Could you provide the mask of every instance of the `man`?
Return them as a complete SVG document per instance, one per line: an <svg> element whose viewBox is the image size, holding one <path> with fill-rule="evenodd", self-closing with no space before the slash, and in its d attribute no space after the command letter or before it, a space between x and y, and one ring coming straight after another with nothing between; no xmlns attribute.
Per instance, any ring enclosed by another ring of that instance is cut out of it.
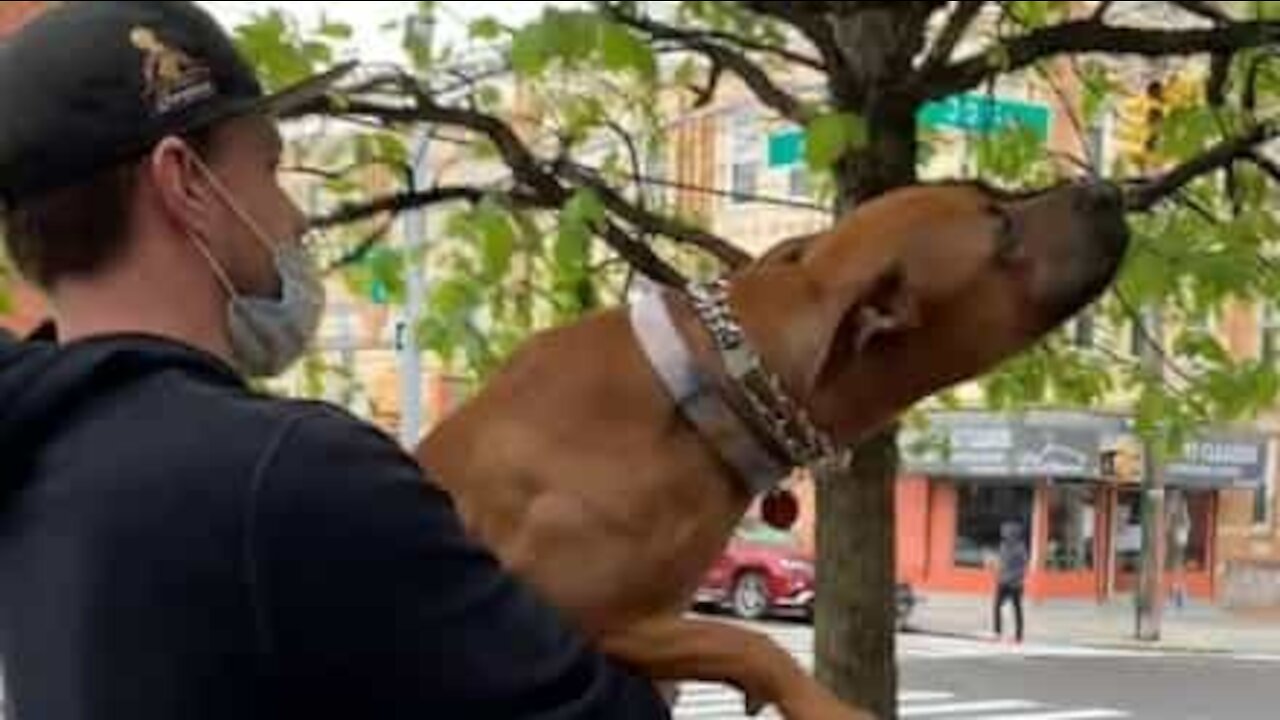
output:
<svg viewBox="0 0 1280 720"><path fill-rule="evenodd" d="M1015 642L1022 643L1024 635L1023 596L1025 578L1028 562L1028 554L1023 538L1022 527L1019 523L1011 521L1003 524L1001 528L1001 543L999 547L997 589L994 605L994 629L996 640L1003 638L1002 619L1003 608L1006 602L1011 602L1014 610L1015 626Z"/></svg>
<svg viewBox="0 0 1280 720"><path fill-rule="evenodd" d="M322 287L300 241L305 222L276 182L281 143L270 114L313 98L336 78L324 78L268 98L221 28L189 2L71 2L58 4L0 47L0 183L10 255L25 276L45 289L57 316L57 339L0 344L0 525L0 646L11 717L60 719L343 718L656 718L670 715L651 683L609 663L465 535L449 501L388 438L329 407L271 399L250 392L244 377L276 374L299 356L320 321Z"/></svg>

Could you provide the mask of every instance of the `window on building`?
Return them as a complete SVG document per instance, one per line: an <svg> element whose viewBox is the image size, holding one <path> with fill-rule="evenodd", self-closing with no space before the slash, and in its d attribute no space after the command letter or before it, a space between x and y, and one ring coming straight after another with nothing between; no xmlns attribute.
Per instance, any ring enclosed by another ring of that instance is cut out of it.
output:
<svg viewBox="0 0 1280 720"><path fill-rule="evenodd" d="M648 181L644 184L645 200L653 206L664 207L670 200L669 187L664 184L668 179L669 169L664 146L656 145L648 152L644 162L643 173Z"/></svg>
<svg viewBox="0 0 1280 720"><path fill-rule="evenodd" d="M1280 360L1280 306L1274 303L1265 303L1260 312L1259 326L1260 340L1259 346L1261 359L1268 363L1274 363Z"/></svg>
<svg viewBox="0 0 1280 720"><path fill-rule="evenodd" d="M1006 485L959 483L957 487L958 496L954 566L965 568L985 568L998 558L1002 524L1012 521L1021 523L1029 546L1034 491L1031 487Z"/></svg>
<svg viewBox="0 0 1280 720"><path fill-rule="evenodd" d="M1056 572L1092 571L1095 567L1095 547L1097 512L1097 488L1091 485L1075 484L1057 484L1048 489L1049 511L1049 535L1045 559L1046 569Z"/></svg>
<svg viewBox="0 0 1280 720"><path fill-rule="evenodd" d="M799 165L790 169L788 179L790 196L794 198L807 198L811 197L812 191L810 176L808 168L802 165Z"/></svg>
<svg viewBox="0 0 1280 720"><path fill-rule="evenodd" d="M733 203L740 204L750 202L757 193L758 179L758 166L753 163L735 163L731 167L731 186Z"/></svg>
<svg viewBox="0 0 1280 720"><path fill-rule="evenodd" d="M1097 320L1095 312L1091 310L1086 310L1078 315L1069 325L1068 336L1072 345L1081 349L1092 349L1096 347L1097 325Z"/></svg>
<svg viewBox="0 0 1280 720"><path fill-rule="evenodd" d="M1273 522L1273 518L1276 499L1276 480L1274 470L1268 465L1265 474L1265 479L1254 492L1253 521L1256 526L1270 526Z"/></svg>
<svg viewBox="0 0 1280 720"><path fill-rule="evenodd" d="M748 111L740 111L730 115L728 139L729 143L728 154L730 168L730 185L733 202L738 204L750 202L751 196L758 195L758 189L762 150L764 142L762 133L755 115Z"/></svg>

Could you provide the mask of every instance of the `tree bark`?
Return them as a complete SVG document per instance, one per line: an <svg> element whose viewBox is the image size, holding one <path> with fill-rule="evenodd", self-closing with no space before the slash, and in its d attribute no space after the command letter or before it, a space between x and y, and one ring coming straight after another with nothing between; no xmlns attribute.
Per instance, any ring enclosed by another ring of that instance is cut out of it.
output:
<svg viewBox="0 0 1280 720"><path fill-rule="evenodd" d="M818 585L815 618L817 677L842 699L869 709L884 720L897 718L897 679L895 623L895 482L898 469L897 432L894 427L861 444L848 463L817 470ZM832 73L830 90L837 110L857 113L868 123L867 147L843 159L836 168L839 212L917 179L918 144L915 121L918 103L901 89L901 79L910 75L912 59L924 46L928 11L887 7L833 19L836 38L847 62L848 76Z"/></svg>
<svg viewBox="0 0 1280 720"><path fill-rule="evenodd" d="M847 466L834 465L816 471L818 522L817 526L818 564L815 627L817 679L846 701L868 709L883 720L895 719L898 678L895 655L894 598L895 568L893 545L895 527L893 487L897 468L897 433L889 431L861 445Z"/></svg>

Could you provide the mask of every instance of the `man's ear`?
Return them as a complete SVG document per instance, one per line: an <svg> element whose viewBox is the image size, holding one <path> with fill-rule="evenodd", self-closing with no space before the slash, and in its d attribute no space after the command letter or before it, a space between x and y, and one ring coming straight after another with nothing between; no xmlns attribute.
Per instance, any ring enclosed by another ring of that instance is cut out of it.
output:
<svg viewBox="0 0 1280 720"><path fill-rule="evenodd" d="M904 272L899 265L891 265L866 286L866 291L845 308L834 331L830 333L819 360L813 367L809 388L814 391L828 379L855 361L878 341L907 332L920 326L920 313L918 299L910 287Z"/></svg>
<svg viewBox="0 0 1280 720"><path fill-rule="evenodd" d="M193 150L185 143L174 137L162 139L153 150L146 164L148 179L155 189L168 219L185 231L207 231L206 224L212 211L212 195L207 190L205 179L190 156Z"/></svg>

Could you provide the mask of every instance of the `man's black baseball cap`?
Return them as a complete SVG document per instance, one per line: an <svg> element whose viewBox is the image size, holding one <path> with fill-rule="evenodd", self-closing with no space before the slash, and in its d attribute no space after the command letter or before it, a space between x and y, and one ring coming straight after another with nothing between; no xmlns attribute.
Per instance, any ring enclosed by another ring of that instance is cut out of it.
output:
<svg viewBox="0 0 1280 720"><path fill-rule="evenodd" d="M254 71L214 19L192 2L56 1L14 35L0 42L0 201L14 202L86 180L97 172L145 155L161 138L194 131L226 119L252 114L283 115L324 95L354 64L346 64L274 94L266 95Z"/></svg>

